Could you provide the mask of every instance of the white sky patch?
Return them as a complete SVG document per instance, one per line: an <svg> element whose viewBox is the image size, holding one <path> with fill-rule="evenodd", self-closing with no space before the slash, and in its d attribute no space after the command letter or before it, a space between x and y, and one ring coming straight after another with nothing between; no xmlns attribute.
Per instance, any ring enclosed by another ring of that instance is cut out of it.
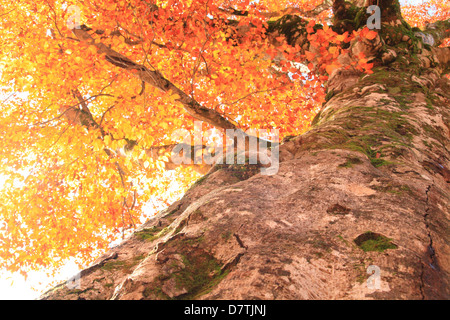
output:
<svg viewBox="0 0 450 320"><path fill-rule="evenodd" d="M43 272L35 272L37 271L28 272L28 278L25 280L22 276L3 271L0 271L0 300L33 300L39 298L40 295L51 288L58 283L66 281L75 275L80 271L77 265L73 261L69 261L61 270L58 274L53 277L49 277Z"/></svg>

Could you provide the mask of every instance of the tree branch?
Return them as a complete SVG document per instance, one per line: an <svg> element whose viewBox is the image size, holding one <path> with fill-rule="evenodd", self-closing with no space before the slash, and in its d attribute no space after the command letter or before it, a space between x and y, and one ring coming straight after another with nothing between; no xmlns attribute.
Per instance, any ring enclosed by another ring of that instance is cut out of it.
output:
<svg viewBox="0 0 450 320"><path fill-rule="evenodd" d="M171 144L171 145L152 147L145 150L147 156L155 160L160 160L159 157L167 153L171 155L174 148L181 145L185 149L193 150L185 154L179 152L177 155L183 159L181 164L177 163L174 163L170 157L164 162L166 170L172 170L179 166L186 166L193 167L194 171L204 174L212 167L209 165L202 164L201 158L195 156L194 150L203 150L207 146L192 146L186 147L186 145L180 144ZM114 137L103 129L101 125L103 121L105 114L115 106L115 105L109 107L103 114L99 124L94 119L86 103L90 99L84 99L78 89L72 90L72 91L73 96L78 100L78 104L66 108L58 118L64 115L70 123L85 126L88 130L95 129L100 130L102 138L109 135L113 141ZM123 157L132 151L137 144L136 140L125 139L127 143L124 147L125 153L120 150L112 150L105 148L104 151L110 158L115 155ZM121 177L125 174L122 168L119 165L116 161L117 168ZM138 161L137 164L143 166L143 161Z"/></svg>
<svg viewBox="0 0 450 320"><path fill-rule="evenodd" d="M81 41L95 46L100 54L105 54L105 59L112 64L128 71L141 80L159 89L164 92L168 92L170 91L178 96L178 98L174 100L182 104L187 113L198 120L204 121L215 127L223 129L236 129L236 126L229 120L223 117L219 112L205 107L201 105L195 100L177 87L167 79L157 70L150 70L143 65L137 64L125 56L117 52L100 42L96 42L92 36L83 28L72 30L76 37Z"/></svg>

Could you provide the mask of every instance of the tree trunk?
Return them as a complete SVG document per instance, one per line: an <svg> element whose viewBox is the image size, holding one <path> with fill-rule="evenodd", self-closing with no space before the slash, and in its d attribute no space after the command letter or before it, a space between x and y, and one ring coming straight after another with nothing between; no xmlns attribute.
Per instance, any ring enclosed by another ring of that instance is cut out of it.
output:
<svg viewBox="0 0 450 320"><path fill-rule="evenodd" d="M449 299L449 283L448 207L449 199L449 118L447 94L450 88L447 80L430 77L418 77L413 71L378 68L375 73L355 79L352 85L331 98L324 106L310 131L283 144L280 148L280 166L277 175L262 175L251 166L220 166L193 186L182 199L145 224L131 237L99 259L94 265L80 273L79 289L71 289L63 285L45 294L44 299L358 299ZM427 81L428 87L420 84Z"/></svg>

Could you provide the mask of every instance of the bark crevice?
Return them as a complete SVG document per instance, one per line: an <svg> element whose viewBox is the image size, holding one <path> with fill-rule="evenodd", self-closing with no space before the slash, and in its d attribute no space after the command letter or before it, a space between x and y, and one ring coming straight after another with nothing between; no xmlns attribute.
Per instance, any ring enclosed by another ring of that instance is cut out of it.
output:
<svg viewBox="0 0 450 320"><path fill-rule="evenodd" d="M437 261L435 248L433 246L433 238L431 234L429 218L430 212L430 200L429 193L433 185L429 185L426 190L426 207L424 215L424 221L429 241L429 242L427 250L430 260L429 266L434 270L440 271L439 270L439 266Z"/></svg>

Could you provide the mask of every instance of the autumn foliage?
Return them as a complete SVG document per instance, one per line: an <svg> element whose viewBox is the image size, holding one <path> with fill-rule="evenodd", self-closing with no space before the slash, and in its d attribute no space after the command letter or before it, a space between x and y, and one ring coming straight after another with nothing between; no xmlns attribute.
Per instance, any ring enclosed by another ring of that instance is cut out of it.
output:
<svg viewBox="0 0 450 320"><path fill-rule="evenodd" d="M141 81L132 69L122 67L91 43L80 40L70 28L69 20L75 17L95 41L103 44L138 65L159 73L200 105L212 110L240 129L278 129L281 137L304 133L325 99L324 85L335 69L341 67L337 58L344 52L352 39L374 40L378 32L366 28L338 34L330 26L332 14L331 5L311 14L322 0L276 1L169 0L165 1L94 1L24 0L19 2L1 1L0 10L0 139L0 176L3 183L0 189L0 268L16 271L47 268L51 272L73 256L82 265L89 263L113 241L121 238L154 214L159 207L178 198L200 175L188 167L165 170L163 153L158 160L148 156L148 148L173 144L172 133L181 128L193 132L195 119L178 100L180 96L172 90L165 91ZM299 15L307 20L306 29L309 48L289 45L284 36L268 37L269 24L287 14ZM448 18L448 4L432 0L423 9L432 5L438 10L426 12L429 20ZM420 27L425 23L424 14L406 7L405 18ZM369 74L373 66L362 54L352 67ZM81 112L91 120L82 122ZM204 131L213 126L204 121Z"/></svg>

